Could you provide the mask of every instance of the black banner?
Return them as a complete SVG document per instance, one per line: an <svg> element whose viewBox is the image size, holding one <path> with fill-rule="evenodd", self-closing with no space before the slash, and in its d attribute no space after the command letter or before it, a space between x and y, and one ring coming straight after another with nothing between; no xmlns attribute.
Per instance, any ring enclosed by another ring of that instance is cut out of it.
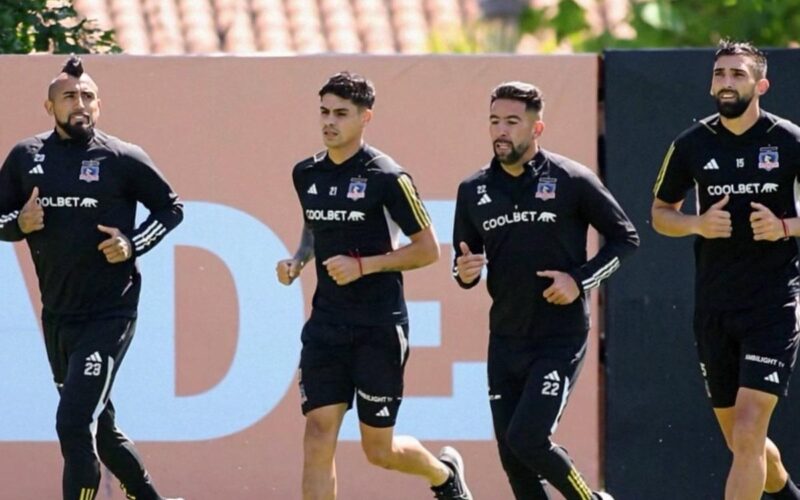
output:
<svg viewBox="0 0 800 500"><path fill-rule="evenodd" d="M609 51L604 54L603 73L605 128L602 159L606 183L639 229L643 241L640 250L610 280L607 287L606 328L606 408L605 475L607 489L619 500L721 500L724 495L724 486L731 459L707 399L695 351L692 329L694 262L692 250L693 238L669 238L656 234L649 223L653 185L664 156L672 140L696 120L717 112L710 94L714 50L649 50L645 51ZM800 124L800 50L768 50L770 90L761 100L761 108ZM780 401L769 434L781 449L787 469L800 481L800 379L795 375L789 398ZM693 194L687 196L686 209L693 210Z"/></svg>

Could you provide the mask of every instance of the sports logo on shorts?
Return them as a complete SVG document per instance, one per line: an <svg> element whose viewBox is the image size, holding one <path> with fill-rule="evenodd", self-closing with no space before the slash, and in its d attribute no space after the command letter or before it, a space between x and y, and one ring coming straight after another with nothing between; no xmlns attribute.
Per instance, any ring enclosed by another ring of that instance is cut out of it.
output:
<svg viewBox="0 0 800 500"><path fill-rule="evenodd" d="M762 147L759 149L758 162L758 168L769 171L779 167L779 158L778 147Z"/></svg>
<svg viewBox="0 0 800 500"><path fill-rule="evenodd" d="M365 193L367 185L367 180L363 178L351 178L347 194L347 198L356 201L365 197Z"/></svg>
<svg viewBox="0 0 800 500"><path fill-rule="evenodd" d="M556 198L556 185L557 179L553 178L541 178L537 186L537 191L534 197L543 200L548 200Z"/></svg>
<svg viewBox="0 0 800 500"><path fill-rule="evenodd" d="M103 357L96 351L85 358L84 375L89 376L95 377L99 376L102 372Z"/></svg>
<svg viewBox="0 0 800 500"><path fill-rule="evenodd" d="M84 181L90 183L99 181L100 169L99 161L93 160L87 160L81 162L81 166L80 171L79 180Z"/></svg>

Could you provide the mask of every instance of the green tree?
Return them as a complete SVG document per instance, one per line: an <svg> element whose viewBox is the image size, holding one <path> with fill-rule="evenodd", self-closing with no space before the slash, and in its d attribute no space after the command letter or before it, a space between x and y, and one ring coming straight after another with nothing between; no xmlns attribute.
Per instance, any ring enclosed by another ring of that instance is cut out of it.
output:
<svg viewBox="0 0 800 500"><path fill-rule="evenodd" d="M786 0L629 0L629 12L626 20L635 31L635 37L629 39L617 37L607 30L597 35L590 32L585 10L573 0L560 0L556 9L548 10L527 8L520 17L520 31L537 35L546 29L554 29L558 44L566 39L578 51L597 51L607 48L675 47L705 47L714 45L723 37L751 41L760 46L784 47L800 39L800 3Z"/></svg>
<svg viewBox="0 0 800 500"><path fill-rule="evenodd" d="M48 5L48 0L0 0L0 53L8 53L25 54L34 52L71 53L105 53L122 51L114 41L114 31L105 31L98 28L95 21L80 18L72 5L72 0L62 0Z"/></svg>

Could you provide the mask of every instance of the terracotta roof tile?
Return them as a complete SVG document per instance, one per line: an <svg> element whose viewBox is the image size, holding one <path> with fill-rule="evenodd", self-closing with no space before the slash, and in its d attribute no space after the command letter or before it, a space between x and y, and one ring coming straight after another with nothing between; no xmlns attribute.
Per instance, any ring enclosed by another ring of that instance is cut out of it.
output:
<svg viewBox="0 0 800 500"><path fill-rule="evenodd" d="M432 33L466 30L481 16L477 0L73 0L80 15L98 20L103 29L116 29L118 42L125 52L136 54L214 53L219 52L244 53L256 51L285 54L329 52L408 53L427 53Z"/></svg>

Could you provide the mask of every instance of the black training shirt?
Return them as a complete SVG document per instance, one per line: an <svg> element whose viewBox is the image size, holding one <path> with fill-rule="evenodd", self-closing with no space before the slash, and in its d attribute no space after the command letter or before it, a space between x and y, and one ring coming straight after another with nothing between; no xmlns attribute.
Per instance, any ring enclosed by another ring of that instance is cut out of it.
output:
<svg viewBox="0 0 800 500"><path fill-rule="evenodd" d="M695 241L696 271L696 304L699 309L728 310L791 302L799 294L798 249L794 238L774 242L754 240L749 218L754 210L749 203L757 202L766 206L779 218L797 217L795 183L800 168L800 127L775 115L762 111L757 122L742 135L737 136L724 127L716 114L699 121L677 137L667 152L654 189L656 198L668 203L677 203L684 199L688 190L697 187L698 213L703 214L711 205L729 194L730 200L723 209L731 213L732 238L708 239L698 236Z"/></svg>
<svg viewBox="0 0 800 500"><path fill-rule="evenodd" d="M496 159L460 184L457 198L453 240L456 258L461 255L460 242L465 242L473 253L486 253L488 289L493 301L490 314L490 330L492 334L510 336L584 335L589 326L588 302L585 292L596 287L619 267L620 260L634 251L639 242L636 230L616 201L590 169L568 158L540 149L519 177L510 176ZM581 297L569 305L550 305L541 294L554 280L535 274L545 270L568 272L581 290ZM596 257L586 261L587 227L593 225L606 239ZM467 285L459 280L454 266L454 278L464 288L475 286L479 279Z"/></svg>
<svg viewBox="0 0 800 500"><path fill-rule="evenodd" d="M403 280L401 272L382 272L364 276L344 286L337 285L329 275L323 263L327 258L338 255L368 256L385 254L397 248L400 231L410 236L430 226L431 222L411 178L394 160L375 148L365 145L353 156L340 165L333 163L325 152L318 154L299 163L293 168L293 182L302 206L305 224L312 231L314 238L314 251L318 281L313 300L312 318L338 324L369 325L395 324L407 322L407 312L403 294Z"/></svg>
<svg viewBox="0 0 800 500"><path fill-rule="evenodd" d="M47 313L66 316L103 315L136 315L141 280L134 259L151 249L182 220L182 204L142 148L96 130L93 137L86 142L61 139L56 132L40 134L18 143L11 151L0 169L0 240L11 241L27 240L36 270L44 309ZM119 229L131 242L134 257L122 263L110 264L97 246L111 236L96 229L98 224ZM44 229L25 235L18 226L19 213L35 186L39 188L38 204L44 209ZM137 200L149 210L149 217L138 228L134 227Z"/></svg>

